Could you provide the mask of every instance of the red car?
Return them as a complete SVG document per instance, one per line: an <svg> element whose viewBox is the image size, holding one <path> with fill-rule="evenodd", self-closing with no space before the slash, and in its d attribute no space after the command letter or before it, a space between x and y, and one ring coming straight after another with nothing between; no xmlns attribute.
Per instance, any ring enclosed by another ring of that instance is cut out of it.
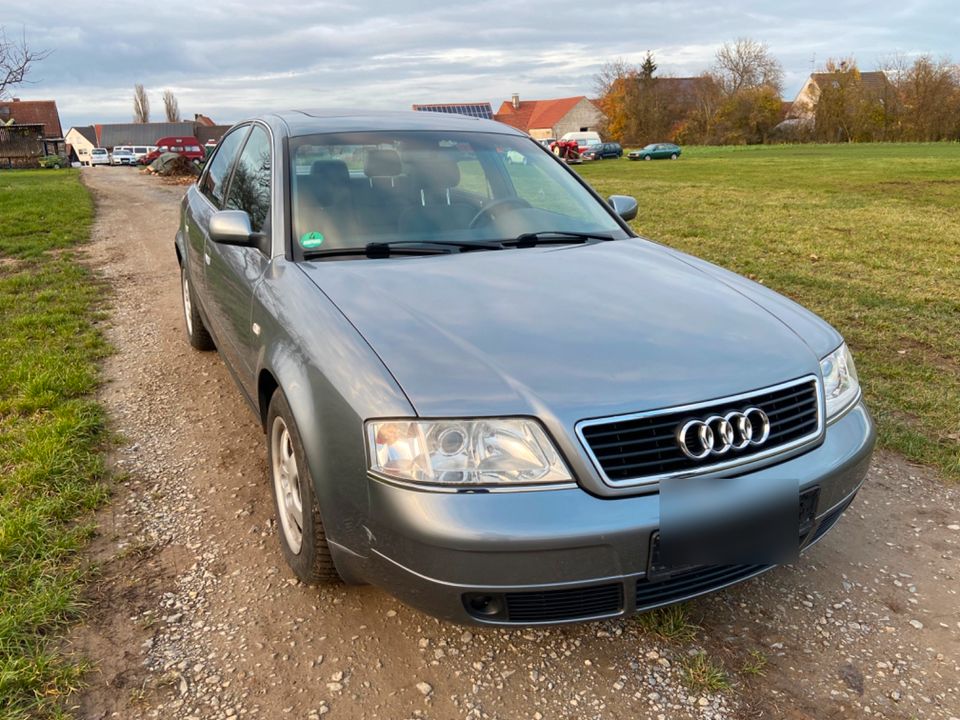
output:
<svg viewBox="0 0 960 720"><path fill-rule="evenodd" d="M142 157L140 161L143 165L150 164L162 154L168 152L178 153L196 162L202 162L205 158L205 153L199 141L195 137L189 136L176 137L172 136L161 138L155 142L157 149Z"/></svg>

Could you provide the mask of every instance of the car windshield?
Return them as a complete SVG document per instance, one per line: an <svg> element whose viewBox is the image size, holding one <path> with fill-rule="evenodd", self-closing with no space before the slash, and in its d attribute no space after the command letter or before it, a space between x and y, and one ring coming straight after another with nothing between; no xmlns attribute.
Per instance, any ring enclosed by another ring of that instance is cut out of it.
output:
<svg viewBox="0 0 960 720"><path fill-rule="evenodd" d="M628 236L611 214L550 154L529 138L495 133L400 131L327 134L291 138L289 143L294 245L306 250L332 250L364 247L369 243L425 241L476 242L511 239L526 233L557 232L603 233L617 239Z"/></svg>

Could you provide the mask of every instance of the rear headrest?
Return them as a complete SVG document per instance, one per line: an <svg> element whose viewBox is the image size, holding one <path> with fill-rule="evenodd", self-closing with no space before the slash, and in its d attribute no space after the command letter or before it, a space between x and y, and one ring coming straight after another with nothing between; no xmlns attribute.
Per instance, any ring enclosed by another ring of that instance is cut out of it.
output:
<svg viewBox="0 0 960 720"><path fill-rule="evenodd" d="M329 183L349 183L350 178L349 171L345 162L340 160L318 160L313 163L311 167L311 176L317 180Z"/></svg>
<svg viewBox="0 0 960 720"><path fill-rule="evenodd" d="M440 191L455 187L459 184L460 178L459 168L454 158L439 154L434 154L427 157L420 157L410 162L415 167L415 175L417 180L424 189Z"/></svg>
<svg viewBox="0 0 960 720"><path fill-rule="evenodd" d="M364 174L368 177L394 177L402 174L402 166L400 156L397 151L390 149L375 149L368 152L365 160L364 169Z"/></svg>

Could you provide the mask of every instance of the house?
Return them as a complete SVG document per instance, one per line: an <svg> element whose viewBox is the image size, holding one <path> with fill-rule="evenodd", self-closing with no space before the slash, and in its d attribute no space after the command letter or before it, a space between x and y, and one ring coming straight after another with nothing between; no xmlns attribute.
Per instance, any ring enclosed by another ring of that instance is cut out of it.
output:
<svg viewBox="0 0 960 720"><path fill-rule="evenodd" d="M503 102L494 119L526 132L535 139L558 138L569 132L597 131L604 118L603 114L597 106L585 96L579 96L546 100L520 100L519 94L513 94L512 100Z"/></svg>
<svg viewBox="0 0 960 720"><path fill-rule="evenodd" d="M815 119L816 107L823 89L829 87L840 87L843 77L843 71L839 72L812 73L796 97L789 112L788 119L794 119L809 123ZM859 85L864 92L883 101L893 89L885 73L881 71L859 72Z"/></svg>
<svg viewBox="0 0 960 720"><path fill-rule="evenodd" d="M89 164L92 149L97 146L97 137L95 127L91 126L73 127L66 133L65 138L67 144L72 150L78 161L85 165Z"/></svg>
<svg viewBox="0 0 960 720"><path fill-rule="evenodd" d="M201 114L194 114L194 124L198 127L202 126L209 127L213 127L217 125L212 119L205 115Z"/></svg>
<svg viewBox="0 0 960 720"><path fill-rule="evenodd" d="M463 103L448 103L416 104L412 105L412 110L420 112L436 112L454 114L460 114L485 119L493 119L494 116L490 102L465 102Z"/></svg>
<svg viewBox="0 0 960 720"><path fill-rule="evenodd" d="M7 101L0 101L0 126L35 126L38 132L32 131L27 134L34 136L39 135L39 155L65 155L65 143L56 102L52 100L22 100L18 97Z"/></svg>

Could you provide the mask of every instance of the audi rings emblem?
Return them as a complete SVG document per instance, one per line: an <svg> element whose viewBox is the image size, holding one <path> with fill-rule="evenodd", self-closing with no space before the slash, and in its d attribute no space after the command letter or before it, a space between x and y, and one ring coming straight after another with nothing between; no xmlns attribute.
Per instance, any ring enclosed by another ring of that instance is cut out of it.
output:
<svg viewBox="0 0 960 720"><path fill-rule="evenodd" d="M751 445L756 446L762 445L768 438L770 431L770 421L765 412L757 407L751 407L743 411L735 411L722 415L715 415L702 419L690 420L683 424L677 434L677 442L683 453L692 460L701 460L711 456L721 456L731 450L742 450Z"/></svg>

